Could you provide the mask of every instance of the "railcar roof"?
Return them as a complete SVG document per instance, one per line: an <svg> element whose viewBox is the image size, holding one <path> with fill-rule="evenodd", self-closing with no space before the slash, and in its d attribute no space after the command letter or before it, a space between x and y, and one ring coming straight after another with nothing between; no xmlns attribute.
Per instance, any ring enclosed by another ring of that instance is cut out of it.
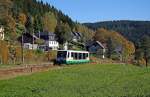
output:
<svg viewBox="0 0 150 97"><path fill-rule="evenodd" d="M87 51L83 51L71 50L59 50L57 51L62 51L73 52L79 52L90 53Z"/></svg>

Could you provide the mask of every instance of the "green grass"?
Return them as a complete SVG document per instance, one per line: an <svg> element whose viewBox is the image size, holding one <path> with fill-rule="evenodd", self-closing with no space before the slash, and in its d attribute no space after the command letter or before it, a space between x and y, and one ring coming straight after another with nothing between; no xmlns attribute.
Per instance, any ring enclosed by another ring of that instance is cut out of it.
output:
<svg viewBox="0 0 150 97"><path fill-rule="evenodd" d="M18 64L0 64L0 69L3 68L9 68L19 66Z"/></svg>
<svg viewBox="0 0 150 97"><path fill-rule="evenodd" d="M0 81L0 97L109 97L145 97L145 96L149 97L150 95L150 68L142 68L134 66L128 65L78 65L76 66L71 66L68 68L53 70L46 72L33 74L29 76L23 76L8 80L4 80Z"/></svg>

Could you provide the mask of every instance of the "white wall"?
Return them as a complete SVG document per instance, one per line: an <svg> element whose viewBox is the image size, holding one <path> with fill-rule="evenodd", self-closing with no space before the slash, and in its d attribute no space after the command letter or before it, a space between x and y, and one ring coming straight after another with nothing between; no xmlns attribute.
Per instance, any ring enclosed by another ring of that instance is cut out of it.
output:
<svg viewBox="0 0 150 97"><path fill-rule="evenodd" d="M56 41L46 41L46 45L51 48L53 49L51 50L57 50L59 47L59 43Z"/></svg>
<svg viewBox="0 0 150 97"><path fill-rule="evenodd" d="M32 49L35 50L39 47L38 46L37 44L33 44L33 45L29 43L24 43L24 48L32 50Z"/></svg>
<svg viewBox="0 0 150 97"><path fill-rule="evenodd" d="M0 40L4 40L4 28L2 27L0 27Z"/></svg>

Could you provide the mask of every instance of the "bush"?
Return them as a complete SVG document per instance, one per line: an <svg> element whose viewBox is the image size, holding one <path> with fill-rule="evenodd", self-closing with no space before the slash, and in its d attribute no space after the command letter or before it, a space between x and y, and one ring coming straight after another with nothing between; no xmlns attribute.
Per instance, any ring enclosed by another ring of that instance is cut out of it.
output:
<svg viewBox="0 0 150 97"><path fill-rule="evenodd" d="M140 58L142 59L136 60L135 59L134 64L138 66L145 66L146 64L146 62L144 58Z"/></svg>
<svg viewBox="0 0 150 97"><path fill-rule="evenodd" d="M8 64L9 58L9 51L7 43L3 41L0 41L0 60L2 64Z"/></svg>
<svg viewBox="0 0 150 97"><path fill-rule="evenodd" d="M47 61L54 61L56 59L57 55L57 51L49 51L47 52L45 58L46 56Z"/></svg>

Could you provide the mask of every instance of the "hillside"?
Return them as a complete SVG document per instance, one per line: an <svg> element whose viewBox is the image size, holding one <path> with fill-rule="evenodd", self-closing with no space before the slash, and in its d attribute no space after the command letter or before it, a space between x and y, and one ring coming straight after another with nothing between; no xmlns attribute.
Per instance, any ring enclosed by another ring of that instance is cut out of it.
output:
<svg viewBox="0 0 150 97"><path fill-rule="evenodd" d="M31 62L31 63L35 61L36 62L37 60L33 58L39 58L40 55L41 60L46 61L50 61L48 57L52 57L52 55L50 56L48 52L41 52L40 46L44 45L44 49L45 48L51 49L50 45L47 44L47 40L40 37L39 32L41 35L45 33L52 33L54 37L55 43L59 43L59 46L57 44L57 48L59 47L59 49L63 49L63 44L68 41L68 42L72 42L72 38L73 38L72 32L77 32L81 34L79 35L76 34L76 36L81 37L78 41L81 43L85 43L85 41L90 40L93 36L93 30L89 29L85 26L79 23L72 20L69 16L65 14L60 10L59 10L52 5L48 3L43 3L42 0L0 0L0 29L4 29L2 33L3 38L0 37L0 64L14 64L19 63L17 64L23 63L23 56L26 59L30 58ZM36 46L36 50L25 48L26 42L28 42L28 46L27 47L35 45L39 46ZM74 45L75 50L77 48L78 50L78 46ZM26 38L24 35L28 35ZM22 40L23 35L24 36L24 39ZM24 46L25 50L22 50ZM53 42L49 42L53 44L54 46ZM29 60L27 61L24 62L29 62ZM48 34L47 35L46 37L48 37ZM1 37L1 32L0 35ZM25 41L28 40L30 41Z"/></svg>
<svg viewBox="0 0 150 97"><path fill-rule="evenodd" d="M142 37L142 36L146 35L150 36L150 21L128 21L123 20L121 21L108 21L104 22L90 23L85 23L83 24L90 28L94 29L94 30L98 28L105 28L109 30L113 30L119 32L128 39L135 43L137 43Z"/></svg>
<svg viewBox="0 0 150 97"><path fill-rule="evenodd" d="M65 14L60 10L59 10L52 5L51 5L48 3L43 3L42 1L36 0L7 0L5 1L0 1L0 22L0 26L3 26L5 29L5 36L6 36L5 40L14 41L16 41L19 36L24 32L32 33L43 32L54 32L52 33L62 29L67 31L64 32L70 32L68 33L63 33L64 36L70 37L71 31L84 33L83 34L83 38L84 37L87 39L90 37L86 34L90 32L93 30L91 30L77 22L74 22L69 16ZM62 30L61 32L63 32ZM57 32L56 34L58 34Z"/></svg>

